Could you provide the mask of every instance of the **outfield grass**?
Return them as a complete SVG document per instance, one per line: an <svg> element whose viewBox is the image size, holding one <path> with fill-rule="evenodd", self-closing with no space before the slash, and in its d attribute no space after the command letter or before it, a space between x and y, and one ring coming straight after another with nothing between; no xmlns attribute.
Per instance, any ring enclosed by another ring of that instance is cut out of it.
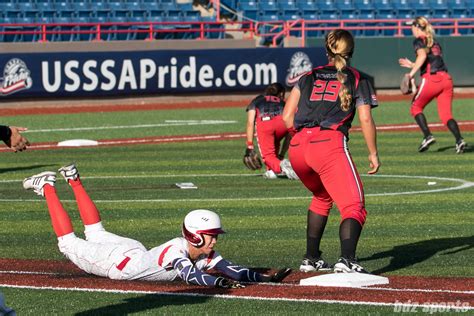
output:
<svg viewBox="0 0 474 316"><path fill-rule="evenodd" d="M284 179L266 180L245 169L241 161L244 149L244 139L233 140L110 147L62 149L16 153L2 153L0 191L0 252L2 258L63 259L57 248L45 205L41 198L21 189L21 178L46 170L53 170L71 161L77 162L85 185L101 211L106 227L113 232L140 240L148 247L152 247L180 234L180 225L185 214L194 208L211 208L220 214L228 234L219 239L219 251L230 260L253 267L298 267L305 250L305 222L310 196L301 183ZM433 193L401 194L408 192L450 188L460 184L446 177L474 182L473 151L455 156L453 138L447 131L435 133L438 143L429 151L420 155L416 150L421 140L421 132L411 132L382 132L378 136L382 166L379 177L363 176L369 215L359 246L358 254L367 269L387 275L440 276L474 276L471 261L473 256L474 188ZM25 290L2 288L9 305L14 307L20 315L47 314L101 313L117 314L120 310L154 314L158 313L213 314L224 311L237 314L345 313L386 314L394 309L308 303L263 302L213 299ZM76 138L97 139L235 132L244 133L246 116L243 108L147 111L6 117L3 123L28 127L33 131L27 135L32 142L57 141ZM235 124L117 128L105 130L34 132L41 129L162 124L167 120L228 120ZM406 104L386 102L373 113L377 124L413 123ZM339 254L338 228L339 212L333 209L321 247L328 261L335 261ZM360 173L364 174L368 168L366 148L361 133L352 133L350 143L350 149ZM71 215L75 229L81 231L81 226L72 195L65 183L58 179L58 191ZM455 104L455 116L461 120L474 120L473 100L458 100ZM180 190L173 185L178 182L194 182L198 190ZM426 110L429 121L438 121L434 103ZM465 131L464 136L468 142L474 143L474 133Z"/></svg>

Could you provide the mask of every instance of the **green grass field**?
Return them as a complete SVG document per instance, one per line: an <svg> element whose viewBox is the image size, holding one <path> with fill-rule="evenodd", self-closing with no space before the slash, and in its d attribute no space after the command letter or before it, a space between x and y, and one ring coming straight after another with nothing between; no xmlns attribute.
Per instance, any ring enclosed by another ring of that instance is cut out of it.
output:
<svg viewBox="0 0 474 316"><path fill-rule="evenodd" d="M100 209L106 228L112 232L139 240L147 247L152 247L179 235L182 218L190 209L209 208L220 214L228 234L219 239L219 253L232 261L253 267L290 267L297 269L305 251L305 230L306 212L311 196L300 182L283 179L266 180L245 169L241 161L245 146L244 138L234 140L29 151L22 153L1 153L0 172L0 257L7 258L62 260L43 200L32 193L22 190L21 179L44 170L54 170L72 161L77 163L86 188ZM421 191L452 188L460 185L462 180L474 183L473 151L471 146L463 156L454 154L454 139L448 131L436 132L437 143L427 152L420 154L416 151L422 136L419 131L407 132L381 132L377 135L382 166L378 176L363 176L368 214L368 219L359 244L358 255L362 264L369 270L386 275L474 277L473 259L474 187L428 193L414 193ZM155 314L372 314L391 314L394 308L312 303L247 301L206 298L76 292L1 288L8 305L15 308L19 315L122 314L132 313ZM4 117L1 123L31 128L27 136L31 142L53 142L71 139L102 139L173 135L184 135L229 132L244 133L246 116L244 106L239 108L93 113ZM412 123L407 104L399 102L384 102L373 112L377 125ZM325 258L332 262L339 257L338 227L340 218L338 211L333 209L322 243ZM352 155L361 175L368 170L367 152L361 133L352 133L349 145ZM81 236L82 228L71 193L64 181L58 178L57 189L72 217L74 226ZM456 100L453 113L459 121L474 120L473 100ZM224 120L230 123L215 125L165 126L167 120ZM175 187L176 182L194 182L198 190L180 190ZM426 111L429 122L438 122L435 104L431 104ZM474 133L465 131L463 135L468 143L474 143Z"/></svg>

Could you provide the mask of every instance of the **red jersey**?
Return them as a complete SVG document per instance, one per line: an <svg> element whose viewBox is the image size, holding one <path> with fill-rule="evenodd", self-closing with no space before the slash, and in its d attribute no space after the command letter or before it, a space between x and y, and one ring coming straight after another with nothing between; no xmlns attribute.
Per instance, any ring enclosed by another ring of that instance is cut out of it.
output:
<svg viewBox="0 0 474 316"><path fill-rule="evenodd" d="M344 68L342 72L348 77L345 84L352 96L352 101L347 112L342 110L339 95L341 84L337 79L337 71L334 65L326 65L315 69L300 78L296 87L301 93L296 114L295 113L294 124L295 129L299 130L305 127L312 127L319 126L324 129L338 130L342 132L347 136L353 119L355 114L356 107L362 105L367 104L375 108L378 105L373 87L368 80L361 78L359 73L356 69L348 67Z"/></svg>

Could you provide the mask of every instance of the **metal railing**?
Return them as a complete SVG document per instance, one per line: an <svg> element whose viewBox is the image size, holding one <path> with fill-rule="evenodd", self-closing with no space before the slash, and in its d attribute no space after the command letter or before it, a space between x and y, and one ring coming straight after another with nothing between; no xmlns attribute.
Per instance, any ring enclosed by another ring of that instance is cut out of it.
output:
<svg viewBox="0 0 474 316"><path fill-rule="evenodd" d="M70 40L72 41L82 35L89 35L89 39L97 41L110 40L118 37L119 34L126 34L130 35L143 34L142 39L147 40L155 40L165 35L188 34L189 38L201 40L222 36L226 33L238 32L244 34L246 38L253 39L255 30L253 22L223 22L202 21L198 22L112 22L96 23L92 22L86 23L16 23L12 24L0 23L0 37L11 35L23 36L28 35L32 37L32 41L42 42L53 41L61 41L61 35L69 35ZM236 25L238 27L225 29L225 25ZM133 36L128 36L129 40ZM211 34L217 34L215 37Z"/></svg>
<svg viewBox="0 0 474 316"><path fill-rule="evenodd" d="M88 23L36 23L24 24L20 23L10 24L0 23L0 40L8 35L21 36L29 35L33 38L29 41L43 42L52 41L64 41L63 35L69 35L68 41L80 40L80 35L89 35L88 40L100 41L105 40L115 40L125 33L125 40L141 39L146 40L154 40L170 38L178 38L204 40L211 38L223 38L225 33L235 32L240 33L242 38L252 39L256 36L270 39L271 46L277 46L282 39L295 34L301 41L301 47L304 47L308 34L315 33L320 35L335 28L342 28L358 33L371 32L375 34L400 37L410 34L411 26L406 25L407 19L389 19L331 20L305 20L301 19L290 21L265 21L255 22L251 21L227 22L202 21L196 22L124 22ZM447 35L460 36L465 31L470 30L474 35L474 18L464 18L460 19L430 19L435 30L446 30ZM234 28L225 28L229 24Z"/></svg>
<svg viewBox="0 0 474 316"><path fill-rule="evenodd" d="M278 46L278 43L281 38L290 36L291 33L298 33L301 40L301 47L305 47L306 38L309 31L318 32L321 34L337 28L342 28L347 30L360 32L371 31L381 33L382 36L385 31L387 36L403 37L410 34L411 26L406 24L410 19L369 19L331 20L307 20L302 19L291 21L285 21L255 22L255 35L262 37L271 37L272 46ZM462 30L471 30L474 35L474 18L462 18L458 19L430 19L430 23L432 24L435 31L440 30L448 30L446 35L455 36L462 36Z"/></svg>

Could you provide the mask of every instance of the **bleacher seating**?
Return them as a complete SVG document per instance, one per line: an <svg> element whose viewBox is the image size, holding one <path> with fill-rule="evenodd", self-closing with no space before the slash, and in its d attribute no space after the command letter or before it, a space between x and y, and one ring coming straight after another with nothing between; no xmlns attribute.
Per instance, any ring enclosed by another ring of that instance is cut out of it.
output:
<svg viewBox="0 0 474 316"><path fill-rule="evenodd" d="M57 31L81 30L83 34L58 34L50 35L51 40L61 41L84 40L94 40L96 36L85 31L95 31L95 26L68 26L63 23L136 22L152 21L157 22L190 22L180 26L180 30L191 29L192 22L215 21L215 17L203 18L200 12L194 8L191 2L183 3L171 0L5 0L0 0L0 23L59 23L64 24L53 28ZM357 22L350 23L350 20L365 19L409 19L421 15L430 18L468 18L474 15L474 0L221 0L222 4L238 12L237 18L259 21L289 21L303 18L307 20L332 20L336 23L327 23L321 26L336 26L340 19L348 20L346 26L364 26ZM102 35L102 40L121 40L144 39L148 37L149 25L133 25L105 26L100 30L107 31ZM38 41L38 34L7 34L0 35L0 41ZM188 33L157 33L154 38L175 38L192 39L200 35L195 30ZM395 30L356 30L356 36L395 36ZM214 38L224 37L224 33L211 31L219 26L211 25L205 35ZM12 26L0 30L38 30L39 26L22 27ZM393 26L394 22L375 23L366 22L365 26ZM451 35L452 29L437 29L437 35ZM318 31L308 31L307 36L322 36L324 32ZM471 29L464 29L459 32L464 35L473 33ZM410 29L402 31L410 36ZM125 33L126 29L134 31L129 34ZM164 29L177 26L161 26ZM446 25L440 22L433 25ZM118 29L121 33L112 33Z"/></svg>

